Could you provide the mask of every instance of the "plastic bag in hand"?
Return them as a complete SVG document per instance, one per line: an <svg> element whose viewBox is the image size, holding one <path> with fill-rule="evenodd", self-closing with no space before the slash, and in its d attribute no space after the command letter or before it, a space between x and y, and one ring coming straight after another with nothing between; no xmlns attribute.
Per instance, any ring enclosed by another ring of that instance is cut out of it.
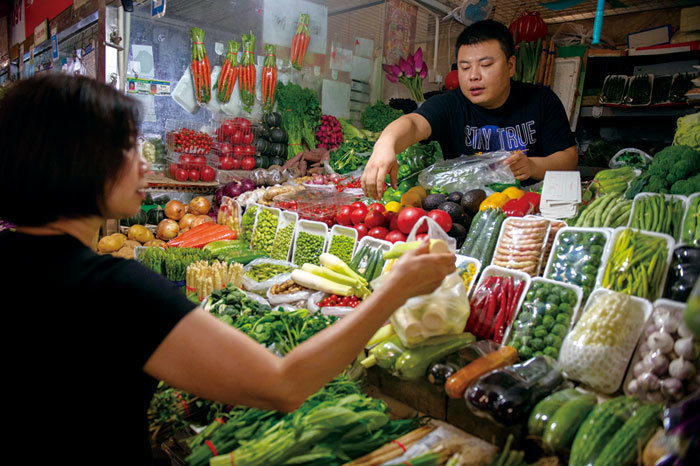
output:
<svg viewBox="0 0 700 466"><path fill-rule="evenodd" d="M454 159L450 159L438 162L420 172L418 179L420 185L427 189L442 187L447 192L464 192L474 189L485 189L487 185L496 183L509 184L516 183L513 174L508 166L502 164L511 154L507 151L497 151L478 155L464 155Z"/></svg>

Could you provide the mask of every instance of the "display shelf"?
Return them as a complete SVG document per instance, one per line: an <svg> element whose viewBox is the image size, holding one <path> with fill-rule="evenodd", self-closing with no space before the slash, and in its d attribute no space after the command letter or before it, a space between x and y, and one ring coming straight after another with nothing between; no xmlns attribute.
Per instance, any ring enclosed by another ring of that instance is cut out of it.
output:
<svg viewBox="0 0 700 466"><path fill-rule="evenodd" d="M581 106L580 118L613 118L617 117L621 118L634 117L662 117L675 118L689 114L695 113L694 109L686 104L665 104L653 105L642 107L630 107L622 105L613 105L609 104L598 106Z"/></svg>

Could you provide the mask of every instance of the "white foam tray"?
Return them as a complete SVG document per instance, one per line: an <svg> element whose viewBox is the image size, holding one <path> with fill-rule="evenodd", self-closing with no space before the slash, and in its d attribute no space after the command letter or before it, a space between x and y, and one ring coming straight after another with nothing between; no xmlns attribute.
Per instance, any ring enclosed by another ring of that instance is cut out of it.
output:
<svg viewBox="0 0 700 466"><path fill-rule="evenodd" d="M353 239L353 249L351 254L351 258L357 249L358 243L357 238L358 234L357 230L351 227L336 224L331 228L329 233L328 240L324 248L324 252L329 252L333 237L339 235L348 237Z"/></svg>
<svg viewBox="0 0 700 466"><path fill-rule="evenodd" d="M626 226L631 228L632 220L636 210L638 201L641 199L649 197L654 197L660 193L656 193L642 192L635 195L629 217L628 222ZM664 198L668 201L674 199L680 199L683 203L684 209L684 213L682 221L683 222L687 213L689 205L689 198L686 196L680 195L664 194ZM640 227L640 231L656 233L649 230L645 230ZM680 238L674 238L674 241L680 241Z"/></svg>
<svg viewBox="0 0 700 466"><path fill-rule="evenodd" d="M297 223L292 254L290 262L294 262L294 259L296 252L299 234L301 232L323 237L324 242L321 249L322 253L325 250L328 239L328 227L326 223L302 219L300 219ZM296 264L300 266L304 264Z"/></svg>

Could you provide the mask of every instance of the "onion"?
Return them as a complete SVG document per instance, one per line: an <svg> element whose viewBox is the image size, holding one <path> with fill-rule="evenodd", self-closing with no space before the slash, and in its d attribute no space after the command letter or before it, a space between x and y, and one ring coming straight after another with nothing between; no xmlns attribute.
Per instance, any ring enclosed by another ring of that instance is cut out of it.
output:
<svg viewBox="0 0 700 466"><path fill-rule="evenodd" d="M665 373L668 369L669 364L669 360L661 351L657 350L647 354L644 359L645 364L649 367L651 372L657 375L661 375Z"/></svg>
<svg viewBox="0 0 700 466"><path fill-rule="evenodd" d="M692 337L687 338L682 338L677 340L674 345L674 349L675 353L682 357L686 359L691 360L695 359L697 355L693 341Z"/></svg>
<svg viewBox="0 0 700 466"><path fill-rule="evenodd" d="M223 196L224 196L224 187L222 186L216 189L213 199L213 205L217 207L221 205Z"/></svg>
<svg viewBox="0 0 700 466"><path fill-rule="evenodd" d="M241 181L241 185L243 192L245 192L252 191L256 189L256 186L253 180L247 178L242 180Z"/></svg>
<svg viewBox="0 0 700 466"><path fill-rule="evenodd" d="M684 380L692 378L695 374L695 369L692 363L686 360L681 356L680 358L675 360L670 363L669 368L669 373L671 377L676 378L680 380Z"/></svg>
<svg viewBox="0 0 700 466"><path fill-rule="evenodd" d="M329 181L335 183L341 180L341 176L336 173L334 173L329 176Z"/></svg>
<svg viewBox="0 0 700 466"><path fill-rule="evenodd" d="M649 346L652 351L659 350L663 353L667 353L673 350L674 341L670 334L664 332L658 331L660 332L655 332L648 337L648 342Z"/></svg>
<svg viewBox="0 0 700 466"><path fill-rule="evenodd" d="M678 328L679 324L678 320L668 311L663 311L657 313L654 317L654 321L656 326L659 330L670 334L676 332Z"/></svg>
<svg viewBox="0 0 700 466"><path fill-rule="evenodd" d="M179 225L175 220L171 219L164 219L158 224L156 233L156 237L164 241L168 241L176 237L180 231ZM183 207L184 210L184 204Z"/></svg>
<svg viewBox="0 0 700 466"><path fill-rule="evenodd" d="M211 208L211 204L205 197L201 196L197 196L191 200L189 204L189 208L191 212L197 215L204 215L208 213Z"/></svg>
<svg viewBox="0 0 700 466"><path fill-rule="evenodd" d="M651 373L645 373L637 379L639 387L646 391L653 391L658 390L660 386L660 382L659 378L655 375Z"/></svg>
<svg viewBox="0 0 700 466"><path fill-rule="evenodd" d="M226 184L223 188L223 195L231 198L235 198L239 196L243 191L242 187L240 183L234 181Z"/></svg>
<svg viewBox="0 0 700 466"><path fill-rule="evenodd" d="M188 213L181 218L178 224L180 229L183 230L187 228L191 228L193 222L196 218L196 214Z"/></svg>
<svg viewBox="0 0 700 466"><path fill-rule="evenodd" d="M186 209L185 205L181 202L177 200L171 200L164 206L164 212L167 218L178 221L186 214Z"/></svg>
<svg viewBox="0 0 700 466"><path fill-rule="evenodd" d="M196 216L196 217L192 223L191 228L195 227L203 223L212 222L213 222L213 220L210 216L205 214L206 215L200 215Z"/></svg>
<svg viewBox="0 0 700 466"><path fill-rule="evenodd" d="M649 365L647 364L645 360L640 360L634 365L633 370L635 377L638 377L645 373L650 371L651 369Z"/></svg>
<svg viewBox="0 0 700 466"><path fill-rule="evenodd" d="M673 378L667 378L661 381L661 392L667 396L678 398L683 395L683 383L679 379Z"/></svg>

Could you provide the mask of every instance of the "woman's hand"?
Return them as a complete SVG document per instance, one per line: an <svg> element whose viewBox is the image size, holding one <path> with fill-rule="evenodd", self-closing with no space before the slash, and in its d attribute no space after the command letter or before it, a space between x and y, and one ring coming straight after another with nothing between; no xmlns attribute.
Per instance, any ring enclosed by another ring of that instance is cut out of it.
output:
<svg viewBox="0 0 700 466"><path fill-rule="evenodd" d="M503 163L505 166L509 166L515 178L522 181L532 178L534 167L532 162L522 150L512 151L512 155L506 159Z"/></svg>
<svg viewBox="0 0 700 466"><path fill-rule="evenodd" d="M450 253L429 253L429 241L425 240L417 249L405 253L394 265L381 288L390 287L391 292L401 296L405 300L415 296L428 294L435 290L442 282L444 278L455 270L455 255Z"/></svg>

